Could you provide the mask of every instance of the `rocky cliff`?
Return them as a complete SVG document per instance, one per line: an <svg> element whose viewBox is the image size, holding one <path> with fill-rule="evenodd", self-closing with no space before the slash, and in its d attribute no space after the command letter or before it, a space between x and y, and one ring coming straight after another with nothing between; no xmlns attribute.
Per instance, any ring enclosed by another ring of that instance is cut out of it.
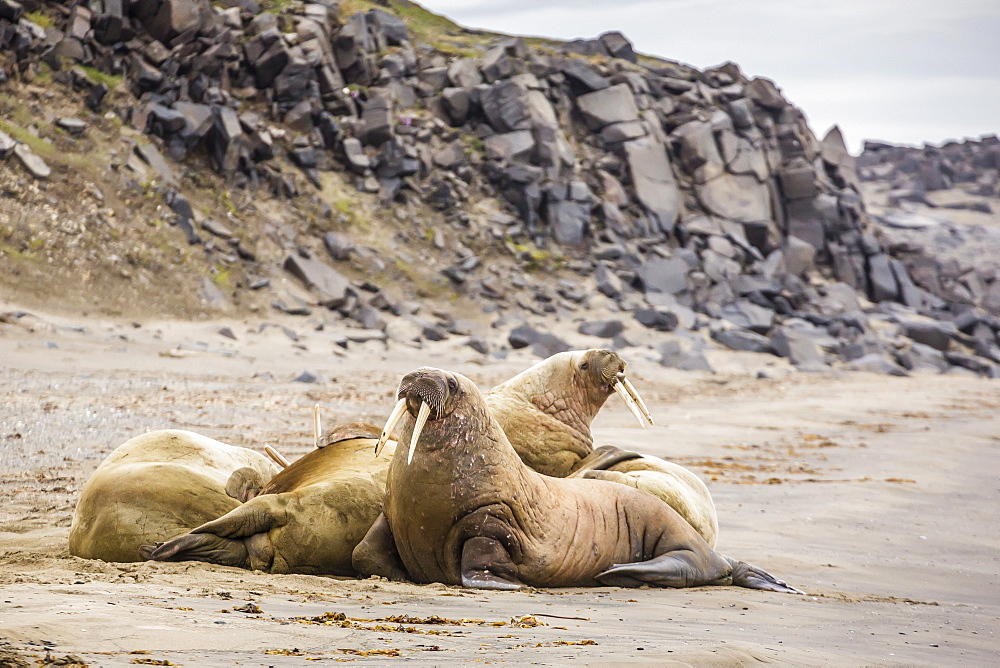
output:
<svg viewBox="0 0 1000 668"><path fill-rule="evenodd" d="M704 348L715 345L789 357L800 369L821 369L834 362L889 373L961 367L996 376L995 356L953 324L965 304L913 277L914 265L894 256L867 215L857 171L837 128L818 141L801 113L768 78L748 78L732 62L704 71L676 62L638 55L620 32L565 43L469 32L406 1L257 4L254 0L95 0L81 4L0 0L4 122L0 127L0 155L7 156L8 197L37 213L49 206L71 220L93 187L99 194L67 240L31 215L4 213L0 241L27 276L42 257L100 276L109 259L97 253L87 262L59 250L94 239L105 249L121 246L115 278L168 293L156 278L170 267L186 268L175 280L186 287L200 273L196 291L209 306L247 305L320 316L320 324L352 323L343 343L372 337L410 345L459 335L483 353L531 345L539 355L601 339L617 348L646 343L669 365L705 369ZM1000 287L995 274L981 277L986 292ZM997 323L985 315L975 321L996 335Z"/></svg>

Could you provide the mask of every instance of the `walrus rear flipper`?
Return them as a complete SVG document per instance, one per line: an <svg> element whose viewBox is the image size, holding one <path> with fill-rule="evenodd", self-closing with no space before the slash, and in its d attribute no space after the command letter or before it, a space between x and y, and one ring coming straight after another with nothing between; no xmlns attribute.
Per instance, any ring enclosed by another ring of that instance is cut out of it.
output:
<svg viewBox="0 0 1000 668"><path fill-rule="evenodd" d="M244 504L258 495L267 482L262 477L260 473L249 467L243 467L234 471L230 476L226 485L226 494Z"/></svg>
<svg viewBox="0 0 1000 668"><path fill-rule="evenodd" d="M713 584L730 584L730 566L724 558L713 552L693 551L689 549L675 549L645 561L613 565L594 577L604 585L627 587L635 587L649 585L672 588L682 588Z"/></svg>
<svg viewBox="0 0 1000 668"><path fill-rule="evenodd" d="M249 557L248 551L242 540L235 540L224 538L211 534L194 534L190 533L154 546L141 546L138 552L148 560L167 561L201 561L245 568Z"/></svg>
<svg viewBox="0 0 1000 668"><path fill-rule="evenodd" d="M760 568L711 552L707 560L690 550L679 549L658 556L646 561L626 564L616 564L596 576L597 580L603 584L614 586L635 587L645 584L664 587L679 588L707 585L730 585L786 593L804 593L775 578Z"/></svg>
<svg viewBox="0 0 1000 668"><path fill-rule="evenodd" d="M723 557L732 565L732 584L741 587L786 593L806 594L804 592L787 584L783 581L777 579L767 572L753 565L727 557Z"/></svg>

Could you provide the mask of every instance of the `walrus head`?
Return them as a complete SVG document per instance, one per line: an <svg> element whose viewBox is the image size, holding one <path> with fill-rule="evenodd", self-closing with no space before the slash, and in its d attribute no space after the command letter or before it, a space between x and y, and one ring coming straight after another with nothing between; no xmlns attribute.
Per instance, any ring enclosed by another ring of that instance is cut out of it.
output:
<svg viewBox="0 0 1000 668"><path fill-rule="evenodd" d="M653 421L644 401L625 374L627 364L617 353L604 349L592 349L574 354L574 368L575 384L590 396L596 405L600 406L611 393L617 393L624 401L641 426L652 425Z"/></svg>
<svg viewBox="0 0 1000 668"><path fill-rule="evenodd" d="M429 367L421 367L403 377L396 392L397 402L389 417L377 443L375 452L377 456L406 411L416 418L409 446L407 463L411 462L422 431L428 419L437 420L448 416L453 410L462 393L459 380L455 374Z"/></svg>

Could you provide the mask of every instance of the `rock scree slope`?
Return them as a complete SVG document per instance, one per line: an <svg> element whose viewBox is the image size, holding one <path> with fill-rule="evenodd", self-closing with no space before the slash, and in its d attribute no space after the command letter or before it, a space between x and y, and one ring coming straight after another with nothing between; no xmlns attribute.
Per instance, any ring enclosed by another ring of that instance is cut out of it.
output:
<svg viewBox="0 0 1000 668"><path fill-rule="evenodd" d="M370 338L412 346L458 336L484 355L529 345L538 356L596 341L619 348L643 343L668 367L711 368L704 351L718 346L782 356L804 371L836 365L897 375L919 370L1000 375L997 267L974 262L944 271L886 235L862 197L862 179L916 173L925 192L958 180L996 196L998 146L987 137L957 169L956 147L944 146L929 163L903 156L894 170L878 156L895 149L871 145L862 158L861 177L837 127L818 140L801 112L766 78L749 78L732 62L705 70L636 52L620 32L566 42L469 31L406 0L323 2L100 0L69 7L57 2L1 0L0 22L0 284L28 298L103 311L203 314L244 309L274 309L352 327ZM912 183L892 191L898 201L920 197Z"/></svg>

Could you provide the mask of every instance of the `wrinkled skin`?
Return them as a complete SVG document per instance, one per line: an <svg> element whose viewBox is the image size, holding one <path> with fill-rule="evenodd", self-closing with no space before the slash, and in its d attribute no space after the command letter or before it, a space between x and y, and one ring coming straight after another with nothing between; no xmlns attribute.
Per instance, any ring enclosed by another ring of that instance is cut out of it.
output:
<svg viewBox="0 0 1000 668"><path fill-rule="evenodd" d="M713 548L716 544L718 529L717 513L708 488L695 474L680 466L657 457L625 452L613 447L614 455L594 451L591 423L609 396L614 393L612 387L616 374L626 372L626 363L618 354L607 350L593 350L560 353L546 359L496 387L485 395L487 403L523 462L538 472L557 477L573 477L601 479L624 484L654 495L667 503L691 524Z"/></svg>
<svg viewBox="0 0 1000 668"><path fill-rule="evenodd" d="M600 446L583 460L569 477L605 480L627 485L653 495L667 503L703 537L710 547L715 547L718 534L718 518L712 497L705 483L696 475L682 466L660 458L622 450L614 446Z"/></svg>
<svg viewBox="0 0 1000 668"><path fill-rule="evenodd" d="M246 448L231 446L189 431L163 430L140 435L119 446L104 460L84 486L73 517L69 539L69 552L76 556L113 562L141 561L140 546L167 540L186 533L192 528L226 513L257 494L279 470L265 456Z"/></svg>
<svg viewBox="0 0 1000 668"><path fill-rule="evenodd" d="M485 401L523 461L538 472L557 477L565 477L593 450L590 424L613 391L611 386L617 373L625 371L625 362L615 352L604 350L588 350L559 353L542 361L494 388L485 395Z"/></svg>
<svg viewBox="0 0 1000 668"><path fill-rule="evenodd" d="M378 457L372 456L379 429L370 424L354 423L336 428L326 439L327 446L311 451L276 475L258 496L228 513L164 544L146 546L144 553L149 559L165 561L196 560L275 573L355 575L351 560L352 552L381 512L388 466L396 445L391 441Z"/></svg>
<svg viewBox="0 0 1000 668"><path fill-rule="evenodd" d="M735 584L778 591L795 591L759 569L716 554L693 528L664 502L630 487L599 480L555 478L539 474L523 464L473 383L463 376L424 367L404 377L397 396L406 401L397 455L390 464L384 512L354 553L354 566L363 575L375 575L492 589L517 589L524 585L552 587L597 585L687 587L708 584ZM430 405L430 416L416 445L411 442L415 416L423 403ZM414 450L412 463L406 463L411 446Z"/></svg>

